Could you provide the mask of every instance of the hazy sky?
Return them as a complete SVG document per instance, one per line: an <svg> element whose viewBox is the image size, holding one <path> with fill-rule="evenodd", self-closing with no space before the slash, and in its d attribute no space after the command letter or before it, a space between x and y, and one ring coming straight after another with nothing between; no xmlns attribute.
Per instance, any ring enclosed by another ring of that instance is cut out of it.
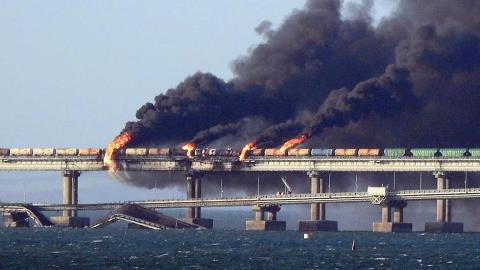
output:
<svg viewBox="0 0 480 270"><path fill-rule="evenodd" d="M136 110L142 105L167 89L175 86L188 75L200 70L211 72L224 79L232 78L230 63L239 56L248 54L248 49L263 40L253 29L264 20L272 21L274 27L278 26L293 9L303 7L305 1L278 0L190 1L14 1L0 0L0 147L104 147L123 127L126 120L134 120ZM28 201L61 202L61 179L59 173L22 173L0 172L0 201L21 201L25 192ZM80 179L80 202L153 198L155 196L180 195L180 190L148 191L123 185L109 178L105 172L83 174ZM392 1L377 1L374 10L376 20L392 11Z"/></svg>

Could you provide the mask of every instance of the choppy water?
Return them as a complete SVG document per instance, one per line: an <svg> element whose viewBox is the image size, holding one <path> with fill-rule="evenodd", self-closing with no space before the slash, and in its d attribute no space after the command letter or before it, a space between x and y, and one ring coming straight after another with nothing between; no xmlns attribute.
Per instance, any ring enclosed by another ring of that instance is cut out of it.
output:
<svg viewBox="0 0 480 270"><path fill-rule="evenodd" d="M403 234L378 234L363 232L314 233L311 240L303 240L303 235L297 231L275 232L248 232L240 230L217 230L155 231L118 228L92 229L69 229L47 228L15 229L1 228L0 233L0 269L156 269L336 269L350 269L354 268L371 269L420 269L427 268L434 269L445 268L479 269L480 263L480 234L423 234L419 233ZM351 244L354 238L357 243L357 251L351 252Z"/></svg>

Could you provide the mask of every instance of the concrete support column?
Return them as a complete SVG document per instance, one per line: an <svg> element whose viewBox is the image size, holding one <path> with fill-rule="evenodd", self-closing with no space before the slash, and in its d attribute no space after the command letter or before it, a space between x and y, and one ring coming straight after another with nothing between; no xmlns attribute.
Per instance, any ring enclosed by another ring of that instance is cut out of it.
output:
<svg viewBox="0 0 480 270"><path fill-rule="evenodd" d="M252 207L252 209L255 213L255 220L246 220L246 230L268 231L275 230L286 230L286 223L283 221L277 221L277 213L281 208L277 205L257 205ZM265 212L268 212L268 220L265 219Z"/></svg>
<svg viewBox="0 0 480 270"><path fill-rule="evenodd" d="M437 222L445 222L445 216L446 212L445 203L446 201L443 199L439 200L437 200L436 214L436 218ZM437 190L444 190L445 188L445 173L443 172L437 172L433 174L437 180Z"/></svg>
<svg viewBox="0 0 480 270"><path fill-rule="evenodd" d="M257 221L261 221L265 220L265 211L263 206L255 206L251 209L255 212L255 220Z"/></svg>
<svg viewBox="0 0 480 270"><path fill-rule="evenodd" d="M72 191L71 193L72 187L72 171L65 171L63 175L63 204L71 205L72 203ZM71 216L71 210L64 210L63 213L63 217L67 217Z"/></svg>
<svg viewBox="0 0 480 270"><path fill-rule="evenodd" d="M72 172L71 185L71 200L72 200L71 204L73 205L77 205L78 203L78 179L80 175L80 172L76 171L74 171ZM71 210L71 216L76 217L77 215L77 210Z"/></svg>
<svg viewBox="0 0 480 270"><path fill-rule="evenodd" d="M311 203L310 206L310 220L306 221L299 221L299 231L338 231L338 225L336 221L332 221L326 220L326 212L325 203ZM311 194L317 194L325 192L324 182L320 175L318 171L311 171L307 173L310 179L310 186Z"/></svg>
<svg viewBox="0 0 480 270"><path fill-rule="evenodd" d="M425 232L444 233L456 233L463 232L463 223L456 222L452 222L451 217L452 212L451 209L451 201L447 199L437 200L436 213L436 222L427 222L425 225ZM442 190L450 188L450 181L447 177L449 176L444 172L434 172L433 174L437 180L437 190Z"/></svg>
<svg viewBox="0 0 480 270"><path fill-rule="evenodd" d="M382 209L382 213L381 222L373 222L373 232L412 232L412 223L404 223L403 210L407 205L406 201L387 201L381 205ZM393 209L393 222L392 219L392 207Z"/></svg>
<svg viewBox="0 0 480 270"><path fill-rule="evenodd" d="M451 222L451 212L452 214L451 207L451 201L450 199L446 199L445 202L445 222ZM450 180L449 178L445 178L445 188L448 189L450 188Z"/></svg>
<svg viewBox="0 0 480 270"><path fill-rule="evenodd" d="M195 177L194 193L195 197L196 198L198 199L202 197L201 180L200 174L199 176L198 173ZM201 218L201 207L196 207L195 210L195 218Z"/></svg>
<svg viewBox="0 0 480 270"><path fill-rule="evenodd" d="M195 197L195 184L194 175L192 172L188 172L186 176L186 193L187 199L191 199ZM189 218L194 218L195 216L195 207L191 207L187 208L187 213L186 217Z"/></svg>
<svg viewBox="0 0 480 270"><path fill-rule="evenodd" d="M307 174L310 178L310 193L315 194L320 193L320 184L321 186L320 180L319 173L315 171L312 171ZM320 207L320 203L313 203L311 204L310 205L310 220L317 221L315 220L320 220L321 216L319 215L323 214L325 218L325 206L322 202L323 210L323 211L320 210L321 206Z"/></svg>
<svg viewBox="0 0 480 270"><path fill-rule="evenodd" d="M389 204L384 204L386 205L382 205L382 223L386 223L391 222L391 208Z"/></svg>
<svg viewBox="0 0 480 270"><path fill-rule="evenodd" d="M405 201L397 201L392 204L393 210L393 222L396 223L403 223L404 221L404 209L407 205L407 202Z"/></svg>
<svg viewBox="0 0 480 270"><path fill-rule="evenodd" d="M63 204L70 205L78 205L78 179L80 175L79 171L70 170L72 171L64 171L63 176ZM77 210L64 210L61 216L54 216L50 218L53 224L57 226L64 227L85 227L89 226L89 217L77 217Z"/></svg>

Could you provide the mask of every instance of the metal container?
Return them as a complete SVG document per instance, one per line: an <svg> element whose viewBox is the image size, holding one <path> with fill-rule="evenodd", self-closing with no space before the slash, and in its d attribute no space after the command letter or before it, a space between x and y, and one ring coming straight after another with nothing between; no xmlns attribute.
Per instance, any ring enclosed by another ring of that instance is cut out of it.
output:
<svg viewBox="0 0 480 270"><path fill-rule="evenodd" d="M358 149L358 156L380 156L381 154L381 150L379 149Z"/></svg>
<svg viewBox="0 0 480 270"><path fill-rule="evenodd" d="M303 148L305 149L290 149L287 151L287 155L290 156L309 156L310 154L310 149Z"/></svg>
<svg viewBox="0 0 480 270"><path fill-rule="evenodd" d="M148 151L147 150L149 156L169 156L171 153L171 149L169 148L149 148ZM181 150L184 152L186 151Z"/></svg>
<svg viewBox="0 0 480 270"><path fill-rule="evenodd" d="M357 152L357 149L335 149L334 154L335 152L335 156L356 156Z"/></svg>
<svg viewBox="0 0 480 270"><path fill-rule="evenodd" d="M445 148L443 149L439 149L439 154L440 152L441 156L448 158L460 158L465 156L467 152L467 149L465 148Z"/></svg>
<svg viewBox="0 0 480 270"><path fill-rule="evenodd" d="M8 156L10 152L10 149L6 148L0 148L0 156Z"/></svg>
<svg viewBox="0 0 480 270"><path fill-rule="evenodd" d="M334 150L332 149L311 149L310 153L312 157L313 156L333 156Z"/></svg>
<svg viewBox="0 0 480 270"><path fill-rule="evenodd" d="M81 148L79 149L78 150L78 155L81 156L97 156L101 155L102 151L102 149L96 148Z"/></svg>
<svg viewBox="0 0 480 270"><path fill-rule="evenodd" d="M265 156L284 156L286 154L285 151L281 151L280 149L276 149L268 148L270 149L265 149Z"/></svg>
<svg viewBox="0 0 480 270"><path fill-rule="evenodd" d="M438 149L434 148L414 148L409 150L411 152L413 157L435 157L436 152L437 154Z"/></svg>
<svg viewBox="0 0 480 270"><path fill-rule="evenodd" d="M185 156L187 155L187 151L183 150L184 149L175 148L173 149L171 149L171 154L174 156Z"/></svg>
<svg viewBox="0 0 480 270"><path fill-rule="evenodd" d="M232 154L232 149L219 149L216 154L219 156L231 156Z"/></svg>
<svg viewBox="0 0 480 270"><path fill-rule="evenodd" d="M469 153L471 157L478 158L480 158L480 148L471 148L468 150L468 154Z"/></svg>
<svg viewBox="0 0 480 270"><path fill-rule="evenodd" d="M11 148L10 151L10 155L13 156L31 156L33 154L33 150L30 148Z"/></svg>
<svg viewBox="0 0 480 270"><path fill-rule="evenodd" d="M74 148L57 148L56 151L56 155L59 156L77 156L78 154L78 149Z"/></svg>
<svg viewBox="0 0 480 270"><path fill-rule="evenodd" d="M33 156L55 156L55 149L53 148L34 148L32 152L33 152Z"/></svg>
<svg viewBox="0 0 480 270"><path fill-rule="evenodd" d="M126 156L146 156L147 154L147 149L145 148L127 148L125 152Z"/></svg>
<svg viewBox="0 0 480 270"><path fill-rule="evenodd" d="M260 148L256 149L254 149L249 151L248 155L255 156L262 156L266 153L265 152L264 150L266 149Z"/></svg>
<svg viewBox="0 0 480 270"><path fill-rule="evenodd" d="M384 156L389 157L402 157L406 155L407 148L387 148L385 149L384 150Z"/></svg>

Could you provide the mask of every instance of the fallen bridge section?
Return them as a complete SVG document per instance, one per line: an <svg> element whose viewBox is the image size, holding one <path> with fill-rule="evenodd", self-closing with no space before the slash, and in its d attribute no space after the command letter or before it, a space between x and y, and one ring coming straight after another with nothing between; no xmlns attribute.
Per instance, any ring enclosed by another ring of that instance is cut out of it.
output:
<svg viewBox="0 0 480 270"><path fill-rule="evenodd" d="M98 220L95 224L90 227L95 228L99 228L104 227L116 221L125 221L131 224L141 227L155 230L159 230L168 228L183 229L190 228L188 229L204 228L196 224L190 223L165 215L154 210L143 207L136 204L126 204L114 210L104 217Z"/></svg>
<svg viewBox="0 0 480 270"><path fill-rule="evenodd" d="M20 222L26 225L28 224L21 221L24 220L28 217L34 221L37 226L42 227L48 227L53 226L53 223L34 206L30 204L2 204L0 207L0 211L4 212L4 217L6 217L5 222L6 227L10 227L12 223L13 224Z"/></svg>

